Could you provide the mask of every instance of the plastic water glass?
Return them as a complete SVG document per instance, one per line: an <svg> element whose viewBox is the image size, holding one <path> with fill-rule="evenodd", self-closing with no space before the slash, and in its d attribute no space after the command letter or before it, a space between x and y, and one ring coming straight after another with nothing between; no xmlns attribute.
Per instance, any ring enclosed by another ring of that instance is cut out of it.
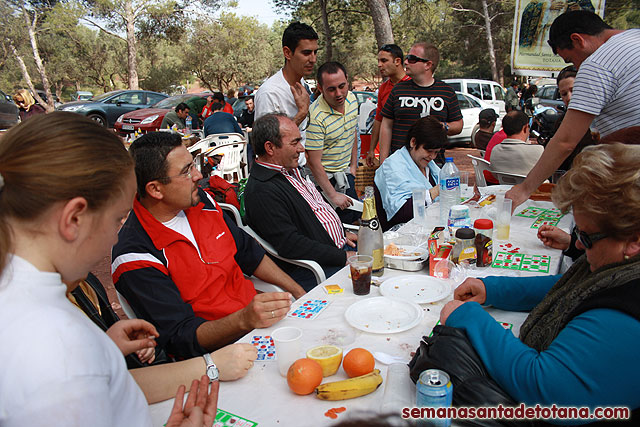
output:
<svg viewBox="0 0 640 427"><path fill-rule="evenodd" d="M426 223L426 188L416 188L412 190L413 208L413 216L416 222L422 225Z"/></svg>
<svg viewBox="0 0 640 427"><path fill-rule="evenodd" d="M496 226L497 231L496 234L496 240L509 240L510 228L511 214L512 200L505 198L499 201L498 208Z"/></svg>
<svg viewBox="0 0 640 427"><path fill-rule="evenodd" d="M461 196L466 198L466 194L468 189L468 183L469 173L466 171L460 171L460 184Z"/></svg>
<svg viewBox="0 0 640 427"><path fill-rule="evenodd" d="M283 377L286 377L289 368L294 362L300 358L302 330L295 327L282 327L275 330L271 335L273 339L276 351L278 368L280 373Z"/></svg>

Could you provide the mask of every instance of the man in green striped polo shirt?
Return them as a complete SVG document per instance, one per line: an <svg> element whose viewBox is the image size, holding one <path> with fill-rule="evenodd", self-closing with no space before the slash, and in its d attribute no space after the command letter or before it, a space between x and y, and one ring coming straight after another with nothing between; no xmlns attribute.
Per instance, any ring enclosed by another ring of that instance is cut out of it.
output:
<svg viewBox="0 0 640 427"><path fill-rule="evenodd" d="M349 207L353 203L347 195L356 198L354 185L355 181L355 172L357 165L357 127L358 103L355 95L348 90L347 74L343 65L337 62L328 62L320 66L317 73L317 82L321 95L311 106L309 110L309 123L306 133L306 150L308 161L307 166L311 173L313 181L319 186L332 205L338 208L338 212L342 219L341 210Z"/></svg>

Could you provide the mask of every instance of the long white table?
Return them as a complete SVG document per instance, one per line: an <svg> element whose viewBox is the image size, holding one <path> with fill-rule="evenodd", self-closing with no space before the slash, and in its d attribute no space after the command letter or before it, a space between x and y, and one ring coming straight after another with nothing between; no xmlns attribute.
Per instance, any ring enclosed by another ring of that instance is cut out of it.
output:
<svg viewBox="0 0 640 427"><path fill-rule="evenodd" d="M221 383L218 408L256 422L261 426L317 426L332 425L348 417L373 415L380 410L386 381L374 392L366 396L350 400L331 402L319 400L314 395L298 396L290 391L285 378L279 375L276 361L256 363L247 376L237 381ZM373 351L380 351L409 360L418 346L422 336L429 334L439 319L439 314L444 304L452 299L452 294L440 301L423 305L423 318L419 325L405 332L385 334L377 334L362 332L350 326L345 320L344 313L349 306L362 299L380 296L379 287L372 286L370 296L357 296L353 294L348 268L343 268L323 284L337 284L344 288L343 294L327 295L320 285L294 304L294 308L306 299L327 299L331 304L316 318L311 320L286 318L270 328L254 330L242 338L240 342L250 342L254 335L270 335L274 329L284 326L294 326L303 329L301 358L307 349L324 344L335 344L343 348L345 355L351 348L360 347ZM560 269L562 256L560 251L546 248L538 241L535 229L530 228L534 220L514 216L512 220L510 240L515 247L521 247L521 253L545 255L551 255L550 274L557 274ZM488 312L498 321L512 323L514 335L518 336L520 327L527 314L487 308ZM150 406L154 424L161 427L166 421L173 402L169 400ZM480 277L491 275L536 275L532 273L503 269L483 268L468 270L469 276ZM429 206L426 229L432 229L438 221L438 205ZM425 275L429 272L425 270L412 273L386 268L382 279L405 274ZM323 415L328 409L343 406L348 409L334 421ZM525 205L517 208L515 213L520 212L525 206L552 207L552 203L528 201ZM568 215L557 225L568 231L573 219ZM324 380L333 381L348 378L341 367L337 374ZM482 190L494 193L504 193L506 187L494 186ZM386 379L387 366L376 361L376 365ZM411 222L404 227L409 231L416 225Z"/></svg>

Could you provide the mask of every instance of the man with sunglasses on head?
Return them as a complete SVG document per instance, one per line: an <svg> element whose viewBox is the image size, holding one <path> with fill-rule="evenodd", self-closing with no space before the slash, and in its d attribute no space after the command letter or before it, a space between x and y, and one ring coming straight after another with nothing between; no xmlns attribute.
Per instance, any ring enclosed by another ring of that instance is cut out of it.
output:
<svg viewBox="0 0 640 427"><path fill-rule="evenodd" d="M382 119L382 109L389 96L392 89L398 82L403 81L410 80L410 77L406 75L403 64L404 56L402 49L398 45L392 44L385 44L378 50L378 67L381 77L386 80L382 83L378 89L378 93L377 104L370 145L366 160L369 166L373 166L373 160L375 157L375 150L379 142L380 130Z"/></svg>
<svg viewBox="0 0 640 427"><path fill-rule="evenodd" d="M421 118L430 115L441 121L449 136L461 133L463 126L463 121L455 92L450 86L443 82L433 77L439 61L439 51L434 45L424 42L418 42L413 45L405 59L406 73L412 80L398 82L392 90L382 110L382 122L380 128L380 161L382 162L391 154L405 145L407 133L411 125Z"/></svg>
<svg viewBox="0 0 640 427"><path fill-rule="evenodd" d="M291 296L298 298L305 294L304 290L269 258L259 244L223 213L217 203L197 185L202 176L195 166L194 160L182 143L179 134L152 131L132 143L129 151L134 159L138 193L133 210L119 233L119 240L112 250L112 278L117 289L127 300L138 316L154 324L159 332L158 345L172 355L185 358L204 354L235 341L253 329L270 327L288 314ZM255 277L279 287L284 291L257 294L252 283L245 275Z"/></svg>
<svg viewBox="0 0 640 427"><path fill-rule="evenodd" d="M567 63L573 63L577 70L571 100L561 125L546 147L542 156L523 182L513 187L505 196L513 200L513 209L524 202L538 187L543 181L553 174L556 170L573 151L592 124L602 137L609 135L618 130L640 124L640 111L637 107L640 97L640 29L618 30L608 25L595 13L584 10L566 12L555 19L550 29L548 42L554 53L558 55Z"/></svg>

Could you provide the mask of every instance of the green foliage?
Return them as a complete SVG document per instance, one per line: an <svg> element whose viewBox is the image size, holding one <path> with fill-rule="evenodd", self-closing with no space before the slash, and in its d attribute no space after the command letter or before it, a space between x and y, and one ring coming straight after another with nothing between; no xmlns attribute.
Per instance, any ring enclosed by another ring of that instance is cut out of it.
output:
<svg viewBox="0 0 640 427"><path fill-rule="evenodd" d="M281 57L281 43L275 46L263 41L274 41L270 31L267 26L259 24L255 18L247 17L239 17L232 13L222 13L219 20L201 20L196 22L187 42L183 44L183 63L211 90L219 90L223 91L248 81L259 81L274 71L274 58L277 54Z"/></svg>

